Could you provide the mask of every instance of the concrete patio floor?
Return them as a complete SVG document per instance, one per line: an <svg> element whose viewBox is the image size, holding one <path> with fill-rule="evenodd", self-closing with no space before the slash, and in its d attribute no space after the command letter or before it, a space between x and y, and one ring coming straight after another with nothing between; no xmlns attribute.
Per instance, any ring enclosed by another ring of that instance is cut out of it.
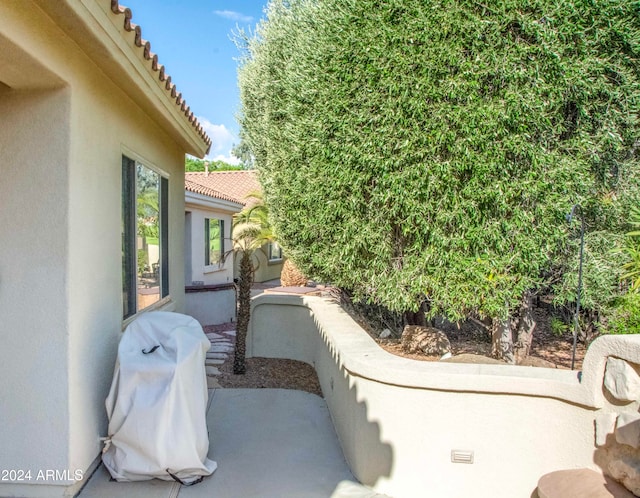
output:
<svg viewBox="0 0 640 498"><path fill-rule="evenodd" d="M131 483L111 482L109 472L101 465L80 493L81 498L202 498L206 497L227 498L327 498L370 498L383 496L357 483L346 463L334 430L325 401L318 396L300 391L280 389L212 389L207 416L210 443L209 458L217 462L218 470L195 486L185 487L175 482L156 480Z"/></svg>

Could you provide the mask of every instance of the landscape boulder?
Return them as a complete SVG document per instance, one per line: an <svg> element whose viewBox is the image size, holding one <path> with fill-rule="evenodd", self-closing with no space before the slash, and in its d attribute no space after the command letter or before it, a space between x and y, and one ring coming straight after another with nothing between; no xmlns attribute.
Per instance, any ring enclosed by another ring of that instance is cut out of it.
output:
<svg viewBox="0 0 640 498"><path fill-rule="evenodd" d="M451 345L449 340L445 333L438 329L432 327L428 327L412 325L406 325L403 331L401 339L401 345L404 352L412 354L438 355L440 356L445 354L451 352Z"/></svg>
<svg viewBox="0 0 640 498"><path fill-rule="evenodd" d="M634 368L627 362L621 359L609 357L606 364L606 369L604 382L605 386L611 395L618 400L625 401L634 401L640 399L640 377Z"/></svg>

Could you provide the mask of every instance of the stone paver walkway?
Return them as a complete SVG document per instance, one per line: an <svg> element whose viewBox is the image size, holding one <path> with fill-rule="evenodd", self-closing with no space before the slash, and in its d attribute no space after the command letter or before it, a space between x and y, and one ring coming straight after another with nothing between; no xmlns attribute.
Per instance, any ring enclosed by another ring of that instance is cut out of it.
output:
<svg viewBox="0 0 640 498"><path fill-rule="evenodd" d="M204 327L205 334L211 343L211 347L206 354L205 364L208 388L213 389L221 388L216 377L220 374L219 367L229 359L233 357L235 344L235 323L228 323L220 326Z"/></svg>

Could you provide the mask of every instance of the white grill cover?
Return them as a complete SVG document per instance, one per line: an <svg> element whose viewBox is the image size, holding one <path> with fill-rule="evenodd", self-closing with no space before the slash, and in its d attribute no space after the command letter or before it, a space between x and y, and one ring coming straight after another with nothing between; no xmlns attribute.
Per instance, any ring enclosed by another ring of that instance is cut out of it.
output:
<svg viewBox="0 0 640 498"><path fill-rule="evenodd" d="M215 472L217 464L207 458L209 443L205 417L208 397L205 363L205 356L210 344L199 323L190 316L168 312L150 312L142 315L127 327L119 344L117 361L111 388L105 403L109 422L102 459L112 477L118 481L139 481L155 478L172 481L171 473L187 485Z"/></svg>

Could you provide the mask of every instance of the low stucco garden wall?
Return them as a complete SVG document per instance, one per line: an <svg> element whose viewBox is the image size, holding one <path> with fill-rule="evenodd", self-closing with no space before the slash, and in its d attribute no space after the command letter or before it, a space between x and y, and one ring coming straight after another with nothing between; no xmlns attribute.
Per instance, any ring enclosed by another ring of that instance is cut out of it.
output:
<svg viewBox="0 0 640 498"><path fill-rule="evenodd" d="M185 313L197 319L202 326L211 325L216 325L235 321L236 309L236 292L234 284L221 284L223 285L195 286L187 286L185 289Z"/></svg>
<svg viewBox="0 0 640 498"><path fill-rule="evenodd" d="M529 367L415 361L386 353L335 303L320 297L265 294L254 298L251 322L247 339L247 356L299 359L314 366L347 461L357 479L380 492L396 498L420 497L529 498L534 496L538 478L554 470L585 467L601 470L606 466L616 421L627 421L627 437L638 439L638 408L636 379L615 374L612 367L608 387L604 387L607 359L621 363L633 376L640 361L640 336L607 336L597 339L588 351L582 372ZM460 460L473 463L452 463L452 452L456 452Z"/></svg>

